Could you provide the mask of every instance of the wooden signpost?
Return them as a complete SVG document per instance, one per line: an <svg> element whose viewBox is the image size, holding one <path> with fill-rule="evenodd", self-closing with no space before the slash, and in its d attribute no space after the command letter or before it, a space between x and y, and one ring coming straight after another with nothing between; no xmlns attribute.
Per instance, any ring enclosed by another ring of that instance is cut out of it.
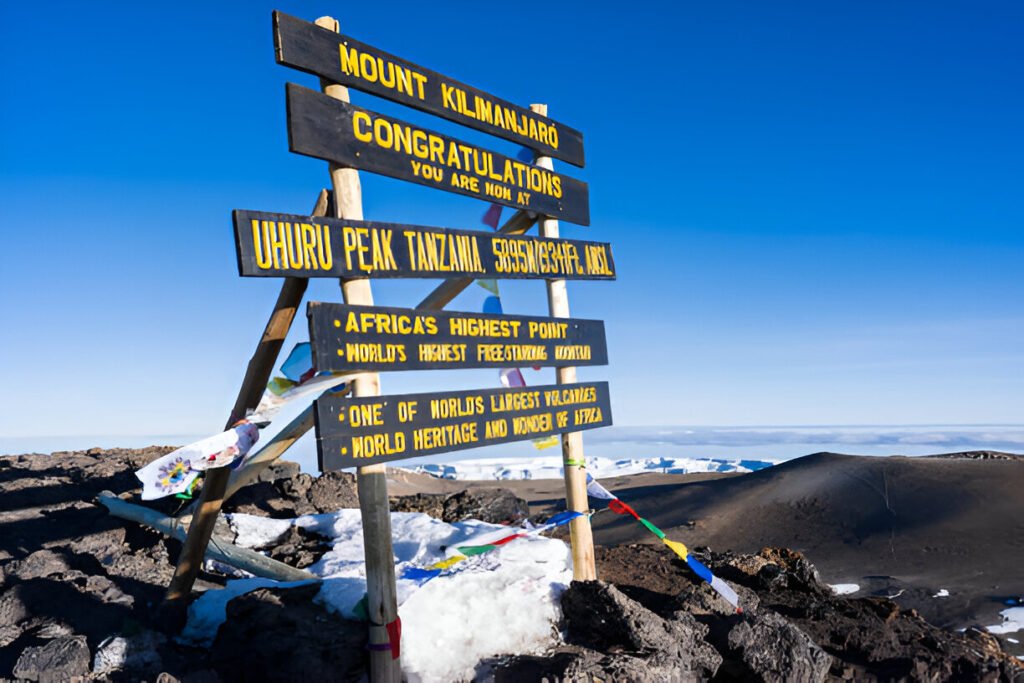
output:
<svg viewBox="0 0 1024 683"><path fill-rule="evenodd" d="M480 368L505 368L518 366L555 367L608 364L603 321L449 312L422 312L411 309L383 307L360 307L314 302L307 309L315 369L319 371L341 372Z"/></svg>
<svg viewBox="0 0 1024 683"><path fill-rule="evenodd" d="M235 211L233 217L240 275L268 277L330 277L425 278L464 275L476 278L598 280L615 279L615 269L610 244L600 242L520 236L441 228L248 211Z"/></svg>
<svg viewBox="0 0 1024 683"><path fill-rule="evenodd" d="M209 469L165 603L182 608L194 582L223 500L289 447L315 422L321 469L355 467L365 547L371 681L401 681L398 613L385 461L561 434L568 509L587 512L582 431L611 424L609 389L605 382L576 383L575 366L607 364L604 322L569 318L566 280L612 280L616 275L610 244L559 238L558 220L589 225L588 185L553 170L552 157L583 166L582 134L547 117L546 105L524 108L340 34L337 21L326 16L313 24L274 12L274 38L278 62L320 76L322 94L288 83L286 93L290 151L327 160L332 182L331 202L323 194L312 216L235 210L233 218L240 276L285 277L279 299L242 386L228 426L254 409L310 277L339 277L344 304L309 303L308 314L316 370L354 373L349 384L352 399L339 395L319 399L245 466L254 468L231 481L228 468ZM358 168L519 209L496 233L364 221ZM505 369L520 366L556 367L557 385L381 396L378 371L495 367ZM551 317L475 314L440 311L475 278L546 279ZM529 147L537 155L531 164L349 103L348 85ZM375 306L369 278L448 278L413 309ZM588 516L570 522L575 579L597 578ZM541 238L522 235L539 221Z"/></svg>
<svg viewBox="0 0 1024 683"><path fill-rule="evenodd" d="M316 425L320 466L323 471L361 465L370 462L385 462L465 449L531 439L611 425L611 413L607 382L593 383L401 395L392 395L370 399L321 398L316 403Z"/></svg>
<svg viewBox="0 0 1024 683"><path fill-rule="evenodd" d="M349 104L293 84L286 85L289 143L292 152L325 160L347 167L364 170L504 205L527 210L583 225L589 225L589 190L583 182L439 133Z"/></svg>

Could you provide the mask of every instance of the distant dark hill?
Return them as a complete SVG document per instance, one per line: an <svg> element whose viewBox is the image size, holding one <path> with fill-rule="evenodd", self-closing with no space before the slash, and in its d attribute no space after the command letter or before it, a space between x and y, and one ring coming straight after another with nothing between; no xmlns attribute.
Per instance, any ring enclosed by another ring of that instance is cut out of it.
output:
<svg viewBox="0 0 1024 683"><path fill-rule="evenodd" d="M806 553L830 583L857 583L864 589L858 595L903 593L901 603L918 609L935 622L956 625L975 619L992 625L1005 599L1024 595L1024 457L996 452L973 452L926 457L879 457L816 453L755 473L690 483L655 484L620 490L622 497L674 539L690 544L752 553L766 546L790 547ZM604 546L646 540L651 537L632 521L607 512L594 516L595 540ZM950 598L932 598L939 589L948 589Z"/></svg>

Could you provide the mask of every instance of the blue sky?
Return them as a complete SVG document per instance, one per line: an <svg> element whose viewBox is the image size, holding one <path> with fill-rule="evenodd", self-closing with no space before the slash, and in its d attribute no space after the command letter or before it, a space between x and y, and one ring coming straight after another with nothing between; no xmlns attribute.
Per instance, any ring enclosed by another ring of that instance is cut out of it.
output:
<svg viewBox="0 0 1024 683"><path fill-rule="evenodd" d="M607 320L611 366L581 371L581 378L610 380L616 424L746 425L1020 423L1024 401L1024 201L1024 89L1024 5L1015 2L717 3L421 3L237 3L13 4L5 8L4 106L0 108L0 218L6 257L0 260L5 392L0 401L0 436L201 433L219 430L274 298L278 282L237 277L230 224L231 209L305 212L328 179L325 163L288 153L284 113L284 82L316 87L313 78L274 64L269 12L275 8L310 20L332 13L349 35L518 103L547 102L553 117L584 132L588 166L557 168L590 184L592 226L563 225L563 236L612 242L619 273L617 283L570 283L573 315ZM363 173L366 218L417 224L480 228L483 202ZM497 385L492 370L386 375L385 392L438 391ZM514 145L356 92L352 101L509 153ZM502 283L506 313L545 313L542 282ZM375 297L383 305L413 305L434 282L374 282ZM319 280L309 288L314 299L340 300L337 283ZM473 287L451 308L477 311L486 293ZM531 384L554 381L549 371L526 373Z"/></svg>

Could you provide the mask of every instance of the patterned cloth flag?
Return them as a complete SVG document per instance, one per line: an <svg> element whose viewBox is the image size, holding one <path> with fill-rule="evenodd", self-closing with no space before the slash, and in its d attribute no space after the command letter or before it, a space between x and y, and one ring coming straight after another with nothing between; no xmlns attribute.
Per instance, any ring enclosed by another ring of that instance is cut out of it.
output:
<svg viewBox="0 0 1024 683"><path fill-rule="evenodd" d="M685 562L694 573L708 584L734 607L738 612L742 612L737 594L731 586L715 575L702 563L690 554L685 544L667 538L666 534L650 521L642 517L629 505L610 492L598 482L588 472L587 479L587 493L591 497L608 501L608 508L618 514L631 516L658 538L681 559Z"/></svg>
<svg viewBox="0 0 1024 683"><path fill-rule="evenodd" d="M229 430L187 445L155 460L135 472L143 485L142 500L152 500L190 490L195 479L205 469L225 466L246 455L259 438L258 428L253 423L243 422Z"/></svg>
<svg viewBox="0 0 1024 683"><path fill-rule="evenodd" d="M425 583L469 558L487 553L517 539L540 534L567 523L584 514L576 511L563 511L551 517L545 524L538 526L525 526L512 532L504 529L482 533L445 550L446 558L425 568L409 567L403 573L401 578Z"/></svg>

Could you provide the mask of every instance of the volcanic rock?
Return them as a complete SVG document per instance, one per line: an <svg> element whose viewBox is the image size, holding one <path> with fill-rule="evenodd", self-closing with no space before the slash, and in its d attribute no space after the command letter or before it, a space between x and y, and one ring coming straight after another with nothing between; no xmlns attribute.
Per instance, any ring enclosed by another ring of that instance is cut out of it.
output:
<svg viewBox="0 0 1024 683"><path fill-rule="evenodd" d="M368 660L366 648L367 632L365 624L346 620L329 612L313 600L320 589L319 585L308 585L287 589L261 589L234 599L228 604L226 621L219 629L213 649L217 654L214 664L223 681L355 681L365 675Z"/></svg>
<svg viewBox="0 0 1024 683"><path fill-rule="evenodd" d="M43 683L56 683L78 679L87 675L90 670L90 653L84 636L74 636L54 639L42 646L25 648L14 667L13 674L16 678Z"/></svg>
<svg viewBox="0 0 1024 683"><path fill-rule="evenodd" d="M452 494L445 499L442 520L449 523L472 519L498 524L513 524L521 522L529 516L529 507L527 502L505 489L468 488L470 489Z"/></svg>
<svg viewBox="0 0 1024 683"><path fill-rule="evenodd" d="M473 519L496 524L515 524L527 519L529 515L529 507L527 502L507 489L495 488L470 488L466 490L453 493L421 493L391 498L391 510L399 512L420 512L450 523Z"/></svg>
<svg viewBox="0 0 1024 683"><path fill-rule="evenodd" d="M735 654L736 677L753 677L769 683L781 683L792 680L807 681L823 681L828 673L833 660L808 635L775 612L765 610L758 612L752 612L731 630L728 636L729 654Z"/></svg>

